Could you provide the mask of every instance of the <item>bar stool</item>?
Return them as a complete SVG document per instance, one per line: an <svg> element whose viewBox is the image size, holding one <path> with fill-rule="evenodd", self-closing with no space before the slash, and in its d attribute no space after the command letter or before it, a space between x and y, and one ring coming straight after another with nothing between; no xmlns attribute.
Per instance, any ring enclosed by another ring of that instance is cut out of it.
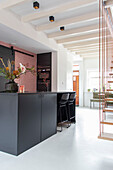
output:
<svg viewBox="0 0 113 170"><path fill-rule="evenodd" d="M68 125L67 129L69 126L68 117L67 106L68 101L69 97L69 94L63 94L59 103L59 108L58 112L59 120L61 122L57 123L61 125L61 129L60 132L62 132L62 128L63 130L62 125L65 123L67 123Z"/></svg>
<svg viewBox="0 0 113 170"><path fill-rule="evenodd" d="M70 123L72 119L76 117L74 116L76 115L72 114L74 111L74 104L76 97L76 95L77 94L74 93L70 94L70 96L68 102L68 119ZM72 108L72 112L71 113L71 108Z"/></svg>

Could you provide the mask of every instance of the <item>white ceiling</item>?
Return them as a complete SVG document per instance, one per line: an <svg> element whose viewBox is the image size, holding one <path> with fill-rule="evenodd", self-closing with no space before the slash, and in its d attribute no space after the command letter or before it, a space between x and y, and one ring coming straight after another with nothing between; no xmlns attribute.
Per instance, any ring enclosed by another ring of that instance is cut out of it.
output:
<svg viewBox="0 0 113 170"><path fill-rule="evenodd" d="M61 33L60 28L60 26L56 26L53 28L51 28L51 25L56 23L59 22L63 23L62 22L69 19L71 21L72 18L82 18L85 16L91 17L89 16L93 14L91 13L96 13L98 17L99 9L98 0L91 1L91 3L87 0L38 0L39 4L40 2L40 7L37 11L33 8L33 4L34 0L25 0L25 2L23 2L6 9L7 10L11 11L14 15L20 16L16 19L20 18L20 19L25 16L31 14L37 14L37 17L40 13L44 13L45 11L49 12L53 9L59 8L64 5L76 2L77 4L79 1L84 2L88 2L87 5L81 5L72 7L69 9L63 11L61 10L55 14L52 15L55 17L55 22L50 24L49 20L49 16L48 12L47 15L38 19L35 19L28 22L29 24L33 25L34 29L35 29L41 26L45 29L43 29L44 34L59 33ZM31 50L31 52L39 53L39 51L42 52L46 52L53 49L49 48L40 43L36 42L31 42L34 40L29 39L29 42L27 37L20 35L12 30L7 28L3 28L3 25L0 25L0 39L9 43L14 42L20 47ZM98 30L90 30L79 32L78 30L76 33L76 29L80 30L79 29L91 26L94 26L99 24L99 18L97 17L93 17L90 19L86 19L88 20L82 19L84 20L80 19L80 22L71 22L69 23L64 25L66 31L72 31L70 30L75 29L74 33L67 34L64 36L57 36L53 39L56 40L61 40L65 38L72 38L81 35L90 35L88 34L94 35L93 33L96 31L98 35ZM90 38L82 40L82 36L79 42L85 42L86 42L86 46L89 39ZM61 43L62 44L70 44L77 43L77 41L69 41L71 42ZM15 0L0 0L0 4L2 2L13 1ZM94 40L98 38L95 33L95 37L92 37L92 41L94 38ZM45 25L50 25L49 29L46 28ZM24 22L23 20L20 22ZM79 44L80 47L80 43Z"/></svg>
<svg viewBox="0 0 113 170"><path fill-rule="evenodd" d="M19 33L18 32L11 29L1 24L0 25L0 41L2 41L6 43L11 44L18 47L23 49L37 54L40 53L53 51L52 48L48 48L48 47L42 44L37 41L33 41L33 40Z"/></svg>
<svg viewBox="0 0 113 170"><path fill-rule="evenodd" d="M38 11L36 10L32 7L34 5L32 5L35 0L28 0L28 3L26 0L26 2L11 8L12 11L21 16L26 15L30 13L38 13L42 11L49 10L53 8L58 7L63 4L66 3L77 1L79 0L38 0L38 1L40 5L40 9L39 7ZM4 0L2 1L6 1L8 0Z"/></svg>

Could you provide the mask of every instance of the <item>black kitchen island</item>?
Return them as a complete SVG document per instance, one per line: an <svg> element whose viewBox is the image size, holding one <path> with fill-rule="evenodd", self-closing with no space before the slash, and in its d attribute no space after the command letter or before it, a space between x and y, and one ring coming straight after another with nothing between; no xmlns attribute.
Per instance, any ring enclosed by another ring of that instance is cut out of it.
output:
<svg viewBox="0 0 113 170"><path fill-rule="evenodd" d="M57 102L59 97L58 96L65 92L60 93L54 92L42 92L40 93L0 93L0 151L6 152L14 155L18 155L23 152L43 141L53 135L57 133Z"/></svg>

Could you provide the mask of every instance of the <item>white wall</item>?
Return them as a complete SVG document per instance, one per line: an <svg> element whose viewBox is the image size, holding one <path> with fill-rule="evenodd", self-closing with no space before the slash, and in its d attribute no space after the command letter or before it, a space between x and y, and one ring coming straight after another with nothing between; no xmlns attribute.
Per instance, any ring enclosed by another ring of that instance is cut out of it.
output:
<svg viewBox="0 0 113 170"><path fill-rule="evenodd" d="M58 67L57 77L58 79L57 78L58 84L58 91L66 90L66 76L67 64L66 60L67 62L67 54L65 50L65 49L60 48L58 51L58 53L57 58L58 56L57 61L57 69Z"/></svg>
<svg viewBox="0 0 113 170"><path fill-rule="evenodd" d="M67 52L67 74L66 79L67 77L66 82L66 88L67 90L72 91L73 89L73 55L71 53Z"/></svg>
<svg viewBox="0 0 113 170"><path fill-rule="evenodd" d="M53 93L55 91L56 92L58 87L57 80L57 54L58 56L57 52L52 52L52 76L51 74L52 80L52 87L51 88Z"/></svg>
<svg viewBox="0 0 113 170"><path fill-rule="evenodd" d="M58 69L57 73L58 77L57 75L58 85L58 91L65 91L67 90L72 91L73 89L72 74L73 76L73 55L61 46L59 46L57 62L57 67L58 65L57 69Z"/></svg>

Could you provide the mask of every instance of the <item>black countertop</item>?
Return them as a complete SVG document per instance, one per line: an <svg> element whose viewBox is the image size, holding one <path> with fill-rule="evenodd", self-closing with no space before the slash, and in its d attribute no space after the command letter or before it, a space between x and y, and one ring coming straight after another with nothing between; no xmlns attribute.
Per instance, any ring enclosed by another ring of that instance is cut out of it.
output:
<svg viewBox="0 0 113 170"><path fill-rule="evenodd" d="M74 91L63 91L59 92L61 91L57 92L31 92L17 93L10 93L3 91L5 92L0 92L0 94L3 94L14 95L27 94L55 94L68 93L77 93Z"/></svg>

